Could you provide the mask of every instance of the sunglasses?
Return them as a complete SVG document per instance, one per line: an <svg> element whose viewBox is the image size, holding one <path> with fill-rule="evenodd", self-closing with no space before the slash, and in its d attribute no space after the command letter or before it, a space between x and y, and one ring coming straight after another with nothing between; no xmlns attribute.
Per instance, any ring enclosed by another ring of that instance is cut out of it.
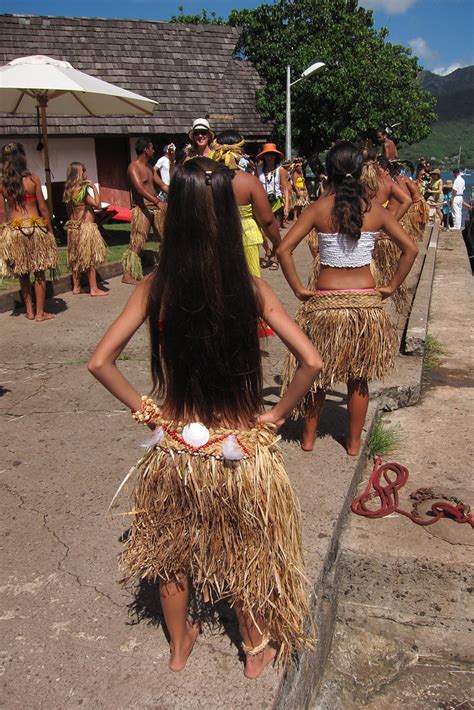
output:
<svg viewBox="0 0 474 710"><path fill-rule="evenodd" d="M194 130L193 133L196 136L204 136L208 135L208 131L206 130Z"/></svg>

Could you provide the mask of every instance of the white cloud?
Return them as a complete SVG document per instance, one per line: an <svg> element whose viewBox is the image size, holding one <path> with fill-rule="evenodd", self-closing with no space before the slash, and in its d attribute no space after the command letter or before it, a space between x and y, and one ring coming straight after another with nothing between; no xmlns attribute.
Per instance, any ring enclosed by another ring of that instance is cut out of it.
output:
<svg viewBox="0 0 474 710"><path fill-rule="evenodd" d="M457 69L467 66L466 64L461 63L453 63L447 66L443 66L435 67L432 71L436 74L443 76L445 76L453 72Z"/></svg>
<svg viewBox="0 0 474 710"><path fill-rule="evenodd" d="M361 0L360 4L368 9L382 10L388 14L402 14L415 4L418 0Z"/></svg>
<svg viewBox="0 0 474 710"><path fill-rule="evenodd" d="M426 63L431 64L438 60L439 55L437 51L430 48L426 41L422 37L419 37L409 40L408 44L413 50L415 55L426 62Z"/></svg>

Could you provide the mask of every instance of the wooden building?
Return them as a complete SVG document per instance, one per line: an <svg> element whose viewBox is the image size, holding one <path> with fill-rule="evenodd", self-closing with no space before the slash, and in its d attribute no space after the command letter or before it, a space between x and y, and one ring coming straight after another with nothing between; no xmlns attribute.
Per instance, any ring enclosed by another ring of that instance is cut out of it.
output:
<svg viewBox="0 0 474 710"><path fill-rule="evenodd" d="M41 54L68 61L77 69L157 101L159 105L151 117L48 117L52 176L53 182L64 182L67 164L75 159L86 164L90 178L100 185L101 200L126 207L130 205L126 168L134 152L133 146L137 136L149 135L159 156L164 145L172 140L178 147L184 143L195 118L206 116L216 133L229 127L239 130L253 147L265 141L272 127L262 121L255 107L255 94L262 81L251 63L233 58L240 31L230 26L184 24L154 21L86 18L46 17L23 15L0 15L0 66L19 56ZM30 169L44 178L42 154L36 150L39 132L36 115L10 115L0 112L0 146L11 140L21 141L26 147Z"/></svg>

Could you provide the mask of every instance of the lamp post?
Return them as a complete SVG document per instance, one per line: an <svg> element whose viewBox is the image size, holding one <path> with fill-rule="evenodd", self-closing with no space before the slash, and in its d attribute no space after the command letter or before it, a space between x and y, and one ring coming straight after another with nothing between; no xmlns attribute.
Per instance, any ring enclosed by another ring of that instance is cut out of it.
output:
<svg viewBox="0 0 474 710"><path fill-rule="evenodd" d="M316 62L303 71L300 77L291 83L291 68L288 64L287 69L286 94L286 158L291 161L291 146L292 142L291 131L291 87L300 81L326 66L324 62Z"/></svg>

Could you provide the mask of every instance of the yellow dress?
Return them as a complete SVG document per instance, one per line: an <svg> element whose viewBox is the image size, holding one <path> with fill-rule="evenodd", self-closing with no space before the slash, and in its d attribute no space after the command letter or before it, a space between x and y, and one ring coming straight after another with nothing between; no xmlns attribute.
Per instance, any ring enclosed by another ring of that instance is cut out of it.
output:
<svg viewBox="0 0 474 710"><path fill-rule="evenodd" d="M263 243L263 239L261 231L253 216L252 204L238 206L241 218L243 234L243 241L245 254L250 273L255 276L261 277L260 262L260 257L259 246Z"/></svg>

